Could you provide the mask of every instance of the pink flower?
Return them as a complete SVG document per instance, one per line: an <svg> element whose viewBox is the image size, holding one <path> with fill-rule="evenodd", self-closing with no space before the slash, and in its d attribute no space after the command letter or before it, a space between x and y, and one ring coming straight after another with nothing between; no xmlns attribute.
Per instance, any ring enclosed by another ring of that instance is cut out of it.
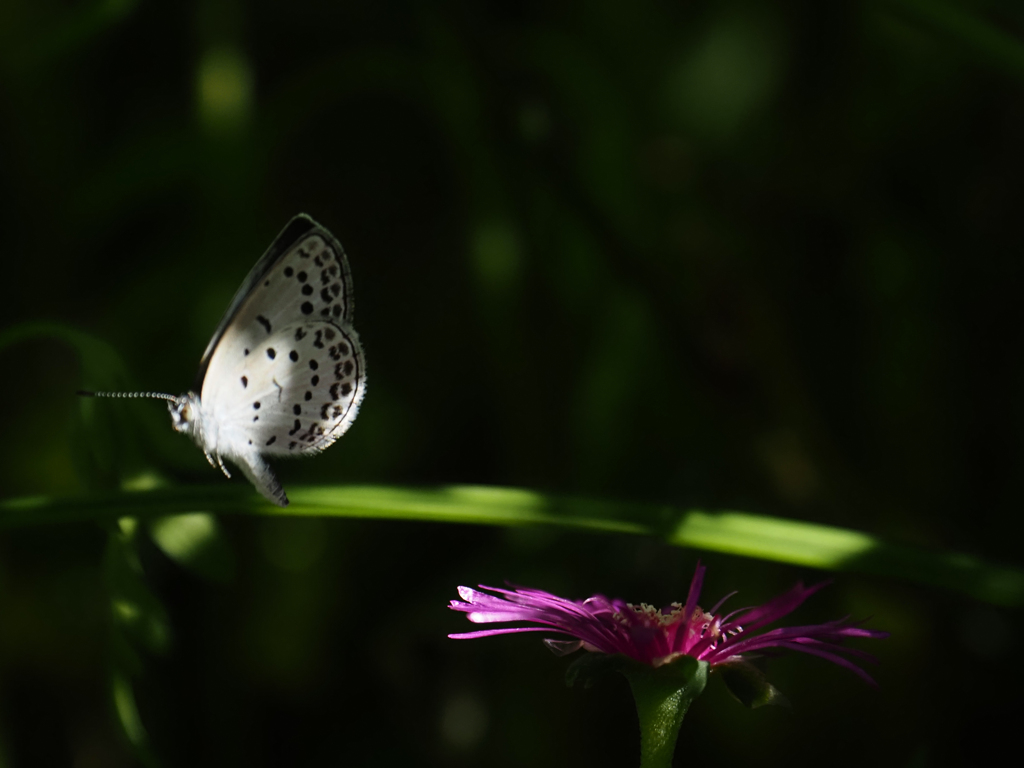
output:
<svg viewBox="0 0 1024 768"><path fill-rule="evenodd" d="M887 632L860 628L844 618L823 624L778 628L755 634L759 630L793 611L826 582L807 588L801 583L762 606L742 609L723 615L716 613L729 594L707 613L697 605L706 568L698 564L685 605L677 603L660 610L645 604L635 605L597 595L583 601L571 601L540 590L522 588L511 590L480 586L495 595L459 586L461 601L452 600L449 608L466 613L472 623L525 622L526 626L496 628L448 635L457 640L523 632L555 632L575 639L544 641L559 655L580 649L607 654L620 654L657 668L685 654L712 666L741 662L745 654L770 649L786 649L816 655L851 670L873 684L872 678L843 654L865 661L875 661L869 654L841 645L848 638L887 638Z"/></svg>

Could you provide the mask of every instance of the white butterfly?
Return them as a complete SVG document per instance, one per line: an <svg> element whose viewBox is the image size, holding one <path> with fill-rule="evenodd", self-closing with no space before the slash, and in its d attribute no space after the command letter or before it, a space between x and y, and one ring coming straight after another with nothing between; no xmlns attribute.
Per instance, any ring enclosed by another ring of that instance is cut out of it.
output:
<svg viewBox="0 0 1024 768"><path fill-rule="evenodd" d="M266 499L286 507L288 498L264 457L318 454L347 431L356 416L366 388L365 362L358 337L351 325L353 311L352 280L344 250L331 233L304 213L292 219L253 268L237 292L201 359L194 390L177 397L161 393L82 392L99 397L153 397L167 400L174 430L190 435L212 464L230 477L224 459L237 465Z"/></svg>

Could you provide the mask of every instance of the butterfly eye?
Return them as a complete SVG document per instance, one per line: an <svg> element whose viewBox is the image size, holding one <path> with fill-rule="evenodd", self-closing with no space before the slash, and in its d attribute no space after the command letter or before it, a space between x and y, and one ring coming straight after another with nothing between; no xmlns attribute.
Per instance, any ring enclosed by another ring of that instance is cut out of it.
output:
<svg viewBox="0 0 1024 768"><path fill-rule="evenodd" d="M186 423L192 421L192 410L189 402L182 405L179 413L182 421Z"/></svg>

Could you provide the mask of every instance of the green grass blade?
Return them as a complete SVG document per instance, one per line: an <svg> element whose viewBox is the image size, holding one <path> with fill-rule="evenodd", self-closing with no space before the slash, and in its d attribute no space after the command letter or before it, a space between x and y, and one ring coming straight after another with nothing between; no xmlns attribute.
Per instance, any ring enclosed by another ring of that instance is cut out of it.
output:
<svg viewBox="0 0 1024 768"><path fill-rule="evenodd" d="M375 486L296 486L288 489L292 502L288 508L277 508L249 489L237 486L170 488L141 492L121 492L60 499L40 497L0 501L0 528L93 520L101 521L133 516L146 519L194 512L388 519L503 526L550 526L583 531L655 536L676 545L829 570L857 572L892 577L966 594L983 601L1006 605L1024 605L1024 569L995 566L962 554L929 551L893 544L862 532L811 523L736 512L709 513L705 511L551 496L520 489L468 486L421 489Z"/></svg>

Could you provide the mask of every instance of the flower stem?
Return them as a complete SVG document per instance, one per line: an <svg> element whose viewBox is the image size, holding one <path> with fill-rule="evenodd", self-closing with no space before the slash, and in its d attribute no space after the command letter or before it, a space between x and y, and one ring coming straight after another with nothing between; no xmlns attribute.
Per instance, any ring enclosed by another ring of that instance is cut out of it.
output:
<svg viewBox="0 0 1024 768"><path fill-rule="evenodd" d="M674 661L657 668L641 664L631 664L621 670L628 680L636 702L641 734L641 768L670 768L680 727L690 704L703 690L707 681L708 663L688 656L682 656Z"/></svg>

